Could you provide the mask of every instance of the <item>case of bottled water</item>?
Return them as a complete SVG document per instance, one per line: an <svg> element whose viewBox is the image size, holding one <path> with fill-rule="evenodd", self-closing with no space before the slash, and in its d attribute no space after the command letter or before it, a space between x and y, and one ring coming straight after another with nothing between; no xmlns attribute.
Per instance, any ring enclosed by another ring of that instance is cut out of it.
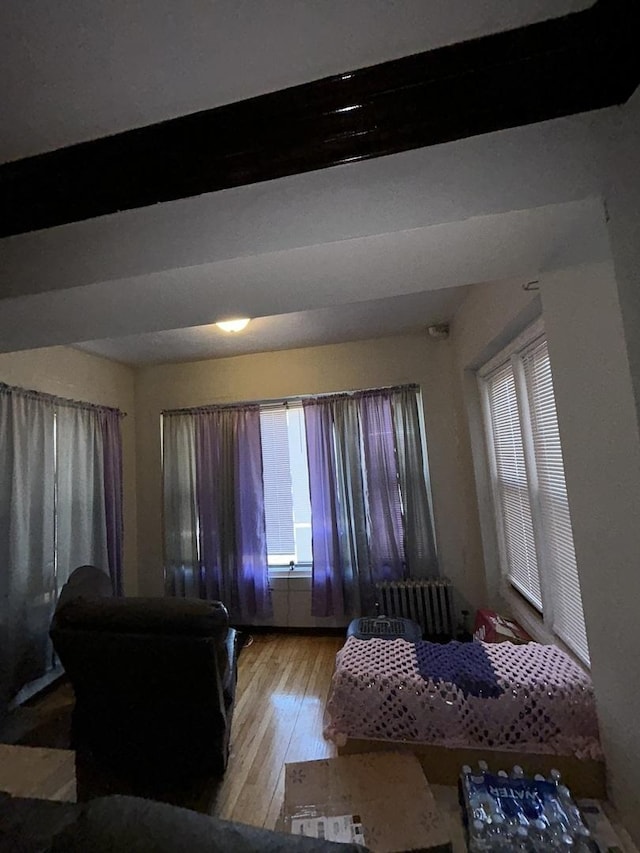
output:
<svg viewBox="0 0 640 853"><path fill-rule="evenodd" d="M515 765L509 774L503 770L491 774L486 762L480 761L476 770L467 765L462 768L459 784L461 804L471 853L506 853L511 850L520 853L597 853L598 849L585 822L568 789L562 782L560 773L556 770L551 771L548 778L538 775L533 778L526 777L521 767Z"/></svg>

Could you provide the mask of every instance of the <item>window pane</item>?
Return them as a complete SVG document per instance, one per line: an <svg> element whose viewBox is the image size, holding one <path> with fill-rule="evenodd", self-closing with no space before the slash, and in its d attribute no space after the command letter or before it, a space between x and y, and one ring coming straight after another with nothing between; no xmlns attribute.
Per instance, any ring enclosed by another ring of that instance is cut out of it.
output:
<svg viewBox="0 0 640 853"><path fill-rule="evenodd" d="M542 338L526 350L523 359L531 418L531 425L536 465L543 537L545 544L545 568L548 567L553 595L553 629L579 656L584 662L589 663L589 656L567 493L550 364L546 341Z"/></svg>
<svg viewBox="0 0 640 853"><path fill-rule="evenodd" d="M291 561L298 563L311 563L311 516L305 434L303 413L301 404L289 404L289 407L266 408L261 411L261 423L265 509L268 561L271 566L287 565Z"/></svg>
<svg viewBox="0 0 640 853"><path fill-rule="evenodd" d="M263 466L263 476L265 496L265 514L268 557L270 565L273 558L277 558L276 563L285 563L294 558L295 546L293 527L293 502L287 426L287 410L283 407L276 410L260 411Z"/></svg>
<svg viewBox="0 0 640 853"><path fill-rule="evenodd" d="M515 380L512 366L510 362L495 370L486 380L490 418L490 426L495 466L495 487L501 514L502 535L507 564L506 569L509 580L536 608L542 611L542 603L538 565L535 548L532 518L522 436L517 403Z"/></svg>

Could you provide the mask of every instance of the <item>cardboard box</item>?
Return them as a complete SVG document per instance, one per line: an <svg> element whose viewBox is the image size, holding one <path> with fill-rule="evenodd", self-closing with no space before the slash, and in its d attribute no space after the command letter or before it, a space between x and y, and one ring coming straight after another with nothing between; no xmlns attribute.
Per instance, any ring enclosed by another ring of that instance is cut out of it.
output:
<svg viewBox="0 0 640 853"><path fill-rule="evenodd" d="M496 643L506 641L519 644L530 642L532 639L519 624L492 611L479 609L476 614L476 619L473 636L475 640Z"/></svg>
<svg viewBox="0 0 640 853"><path fill-rule="evenodd" d="M280 826L284 831L364 844L373 853L406 853L410 851L432 851L439 853L452 853L446 818L439 811L418 759L414 755L391 752L381 752L342 756L337 758L287 764L285 768L285 794Z"/></svg>
<svg viewBox="0 0 640 853"><path fill-rule="evenodd" d="M583 799L576 801L581 813L592 834L592 838L596 845L598 853L621 853L624 849L601 804L597 799Z"/></svg>

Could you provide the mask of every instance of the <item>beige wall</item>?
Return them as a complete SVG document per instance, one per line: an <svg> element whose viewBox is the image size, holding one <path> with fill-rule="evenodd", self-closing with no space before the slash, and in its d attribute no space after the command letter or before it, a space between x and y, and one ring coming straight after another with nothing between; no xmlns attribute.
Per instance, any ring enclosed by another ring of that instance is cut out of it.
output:
<svg viewBox="0 0 640 853"><path fill-rule="evenodd" d="M469 537L474 509L472 476L459 452L459 429L463 420L458 398L454 394L453 351L449 341L433 341L423 334L188 363L157 366L140 369L136 372L139 562L141 591L146 594L161 594L163 588L161 518L160 417L161 410L213 403L281 398L302 394L334 392L405 383L420 383L423 393L437 539L443 573L451 577L464 598L475 596L483 562L476 541Z"/></svg>
<svg viewBox="0 0 640 853"><path fill-rule="evenodd" d="M452 338L457 354L458 371L466 403L470 440L473 450L486 565L487 586L497 600L497 555L486 468L486 458L478 412L477 385L472 368L479 366L529 324L541 308L550 352L574 537L591 658L591 668L607 765L610 794L635 838L640 837L640 737L636 720L640 693L638 610L640 603L640 435L629 352L629 335L625 333L619 286L612 263L572 268L540 277L542 302L516 285L486 285L475 289L459 310L452 325Z"/></svg>
<svg viewBox="0 0 640 853"><path fill-rule="evenodd" d="M634 389L616 279L611 264L557 274L543 282L542 301L553 374L576 553L603 744L607 758L611 794L636 838L640 837L640 735L638 727L638 705L640 701L640 637L638 631L638 611L640 604L640 437Z"/></svg>
<svg viewBox="0 0 640 853"><path fill-rule="evenodd" d="M492 505L492 495L484 449L484 438L479 393L475 370L501 349L530 323L541 311L540 299L536 291L524 291L521 282L498 282L474 286L457 312L451 325L451 338L455 353L456 386L466 418L465 427L460 434L460 452L469 468L473 468L475 480L469 500L477 503L477 521L470 533L484 557L483 583L475 600L495 608L503 607L499 592L500 584L497 543L495 538Z"/></svg>
<svg viewBox="0 0 640 853"><path fill-rule="evenodd" d="M126 594L133 594L137 591L136 520L136 496L135 431L134 398L134 376L131 368L68 347L55 347L0 355L0 381L6 383L64 397L117 408L128 414L122 421L123 453L124 525L124 581Z"/></svg>

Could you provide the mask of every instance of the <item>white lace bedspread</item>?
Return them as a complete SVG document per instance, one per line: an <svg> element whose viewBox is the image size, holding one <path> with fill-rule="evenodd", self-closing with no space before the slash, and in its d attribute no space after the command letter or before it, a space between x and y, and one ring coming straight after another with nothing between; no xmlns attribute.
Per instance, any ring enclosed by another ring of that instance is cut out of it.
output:
<svg viewBox="0 0 640 853"><path fill-rule="evenodd" d="M592 684L588 675L557 647L536 644L516 645L506 642L498 644L481 644L494 671L499 695L492 698L481 698L449 681L420 675L415 644L403 640L357 639L351 636L337 655L335 672L325 714L325 736L342 746L348 738L410 741L452 747L516 750L539 753L573 754L579 758L602 759Z"/></svg>

